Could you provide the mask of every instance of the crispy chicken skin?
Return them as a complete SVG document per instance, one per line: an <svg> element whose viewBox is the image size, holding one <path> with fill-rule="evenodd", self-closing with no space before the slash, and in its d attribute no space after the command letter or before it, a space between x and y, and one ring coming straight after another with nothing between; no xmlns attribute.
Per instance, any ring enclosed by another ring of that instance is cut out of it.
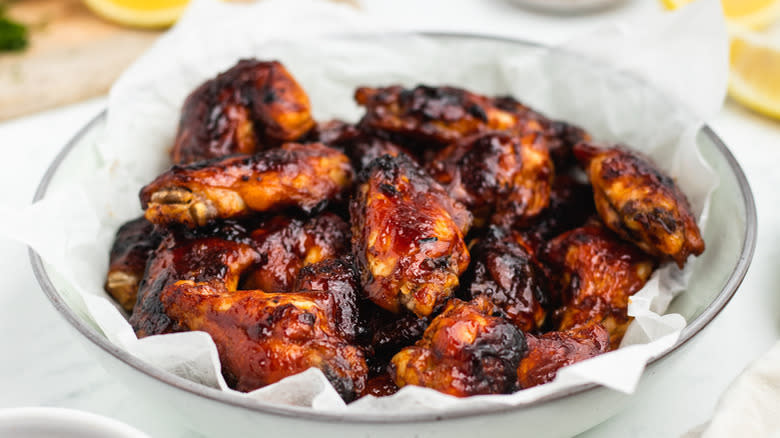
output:
<svg viewBox="0 0 780 438"><path fill-rule="evenodd" d="M655 267L655 260L630 243L623 241L600 223L593 222L560 235L549 242L545 250L545 258L553 267L557 273L563 299L563 306L555 312L555 318L558 323L558 329L563 331L592 323L602 323L609 333L611 346L617 348L630 321L627 312L629 297L642 288Z"/></svg>
<svg viewBox="0 0 780 438"><path fill-rule="evenodd" d="M350 401L364 391L367 369L362 351L349 343L341 336L333 315L337 306L333 295L327 292L310 292L271 294L256 290L231 290L220 284L198 283L191 281L180 281L165 288L160 298L166 314L177 324L187 329L204 331L210 335L217 346L226 380L238 391L250 391L275 382L313 367L319 368L345 400Z"/></svg>
<svg viewBox="0 0 780 438"><path fill-rule="evenodd" d="M620 146L608 148L599 148L586 143L581 143L574 147L575 156L583 164L593 186L595 204L599 214L606 225L622 237L634 243L647 253L673 259L681 269L691 254L698 255L704 251L705 245L687 199L675 184L674 180L657 169L650 160L635 152Z"/></svg>
<svg viewBox="0 0 780 438"><path fill-rule="evenodd" d="M544 137L538 132L523 134L491 132L464 138L443 149L428 163L427 170L439 183L443 185L453 198L467 206L474 215L476 227L485 225L495 211L494 223L510 226L517 222L525 222L537 215L549 204L550 193L554 172L554 166L544 142Z"/></svg>
<svg viewBox="0 0 780 438"><path fill-rule="evenodd" d="M438 184L409 158L402 154L395 158L384 154L361 172L356 193L350 205L353 250L360 273L362 286L368 298L381 307L396 313L405 307L419 316L429 315L449 298L459 283L458 277L465 271L469 261L469 254L463 237L469 226L472 217L462 205L452 200Z"/></svg>
<svg viewBox="0 0 780 438"><path fill-rule="evenodd" d="M354 342L360 333L360 318L358 306L359 286L359 278L351 255L343 258L332 258L320 261L306 266L300 270L294 289L299 292L324 292L330 294L334 300L333 316L336 327L344 338L350 342Z"/></svg>
<svg viewBox="0 0 780 438"><path fill-rule="evenodd" d="M520 363L517 370L518 388L525 389L552 381L560 368L591 358L609 351L610 347L609 335L606 329L600 324L589 324L566 331L556 331L545 333L540 335L526 334L525 338L527 343L528 349L527 353Z"/></svg>
<svg viewBox="0 0 780 438"><path fill-rule="evenodd" d="M173 230L167 234L158 247L152 254L138 292L138 299L130 319L131 324L139 337L178 331L183 328L173 323L163 310L160 300L160 294L168 286L180 280L187 280L223 286L229 290L236 290L241 274L259 260L259 255L253 247L245 228L234 222L226 222L193 231L187 230Z"/></svg>
<svg viewBox="0 0 780 438"><path fill-rule="evenodd" d="M435 87L420 85L411 90L397 85L381 88L360 87L356 90L355 101L366 108L366 114L360 124L364 129L389 134L392 138L400 140L402 144L412 143L425 148L434 148L450 144L465 137L484 132L510 130L521 135L533 132L541 133L545 139L544 143L556 165L565 168L571 163L571 147L578 142L590 140L590 136L582 129L570 124L549 119L511 97L490 98L455 87Z"/></svg>
<svg viewBox="0 0 780 438"><path fill-rule="evenodd" d="M267 147L299 139L315 125L311 116L309 99L305 92L283 65L276 61L242 60L235 66L203 84L187 97L183 106L177 135L171 153L172 161L178 165L235 154L252 154Z"/></svg>
<svg viewBox="0 0 780 438"><path fill-rule="evenodd" d="M288 216L276 216L257 224L251 234L254 244L261 256L261 261L247 274L242 289L258 289L269 292L289 292L293 289L296 278L303 267L331 258L339 257L348 253L350 248L349 225L336 214L325 212L310 218L295 218Z"/></svg>
<svg viewBox="0 0 780 438"><path fill-rule="evenodd" d="M366 108L366 113L360 124L369 129L387 132L407 140L420 141L441 146L446 145L467 136L488 131L503 130L517 128L520 123L531 123L536 130L542 127L534 120L521 120L515 113L498 108L490 98L458 88L445 86L435 87L420 85L410 90L396 85L382 88L359 87L355 93L355 101Z"/></svg>
<svg viewBox="0 0 780 438"><path fill-rule="evenodd" d="M450 300L442 313L433 320L420 341L413 346L405 348L393 357L390 368L390 373L398 387L413 385L428 387L452 395L461 397L480 394L495 394L508 393L514 388L517 377L517 365L526 351L526 344L522 333L512 324L499 316L498 309L487 299L480 297L469 302L454 299Z"/></svg>
<svg viewBox="0 0 780 438"><path fill-rule="evenodd" d="M471 249L472 262L464 279L466 286L464 293L469 298L482 296L490 300L506 314L507 319L524 332L535 331L541 328L545 320L546 312L544 307L549 295L549 286L545 271L530 250L519 243L511 233L492 225L485 234Z"/></svg>
<svg viewBox="0 0 780 438"><path fill-rule="evenodd" d="M276 211L289 207L297 207L306 212L310 212L330 201L338 200L351 183L353 174L348 158L341 152L318 143L308 144L288 143L281 147L267 150L250 156L236 156L182 166L174 166L141 190L140 199L147 219L156 224L180 223L190 227L203 226L214 219L238 217L253 212Z"/></svg>
<svg viewBox="0 0 780 438"><path fill-rule="evenodd" d="M131 311L136 303L138 287L143 277L147 262L151 254L158 246L162 238L162 233L157 231L154 225L143 217L124 223L117 232L110 253L108 271L104 288L125 310Z"/></svg>

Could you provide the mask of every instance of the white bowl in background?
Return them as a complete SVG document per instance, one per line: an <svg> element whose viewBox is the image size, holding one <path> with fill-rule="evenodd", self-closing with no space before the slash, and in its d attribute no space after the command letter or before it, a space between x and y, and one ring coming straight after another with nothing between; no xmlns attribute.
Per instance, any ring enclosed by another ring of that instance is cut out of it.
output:
<svg viewBox="0 0 780 438"><path fill-rule="evenodd" d="M562 14L573 14L587 12L614 6L625 2L625 0L509 0L520 6L525 6L537 10Z"/></svg>
<svg viewBox="0 0 780 438"><path fill-rule="evenodd" d="M69 409L48 407L26 407L22 408L0 409L0 437L29 438L149 438L147 435L123 423L116 420L87 412Z"/></svg>

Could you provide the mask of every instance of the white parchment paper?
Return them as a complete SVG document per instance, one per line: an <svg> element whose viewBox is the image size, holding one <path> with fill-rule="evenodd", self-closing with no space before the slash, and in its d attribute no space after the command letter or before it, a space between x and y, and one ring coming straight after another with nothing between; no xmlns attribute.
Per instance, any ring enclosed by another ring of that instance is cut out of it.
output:
<svg viewBox="0 0 780 438"><path fill-rule="evenodd" d="M31 245L61 276L66 300L86 320L98 327L110 341L149 363L186 378L231 392L221 376L216 348L207 333L193 332L154 336L138 340L124 317L102 290L111 240L120 223L141 215L137 191L166 168L182 101L198 84L246 57L278 59L298 78L311 97L316 118L323 120L336 117L354 121L361 115L351 98L355 86L421 83L458 85L489 94L511 94L551 116L580 124L602 141L625 143L648 154L677 181L690 200L702 227L706 227L708 199L718 180L699 155L694 138L704 119L720 109L727 79L727 38L718 0L702 0L678 13L625 23L581 37L557 50L516 47L496 42L464 42L421 36L375 36L397 28L378 17L367 17L348 7L310 0L269 0L254 4L226 4L213 0L196 0L173 30L164 36L117 81L110 94L107 130L94 146L99 169L49 193L44 200L21 212L3 208L0 229L20 230L13 237ZM672 298L684 289L689 275L698 266L693 259L682 272L670 264L656 271L646 286L630 300L629 314L635 317L619 350L562 369L554 382L510 395L494 395L457 399L425 388L405 387L394 396L383 398L366 397L346 406L319 371L313 369L243 396L320 410L349 410L387 414L528 402L589 381L630 394L634 389L647 361L674 344L686 322L679 314L662 315Z"/></svg>

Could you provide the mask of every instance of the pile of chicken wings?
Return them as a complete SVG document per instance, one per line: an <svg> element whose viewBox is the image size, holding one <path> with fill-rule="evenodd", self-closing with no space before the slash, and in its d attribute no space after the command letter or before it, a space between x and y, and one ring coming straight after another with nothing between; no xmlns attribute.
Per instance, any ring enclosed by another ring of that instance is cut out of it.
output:
<svg viewBox="0 0 780 438"><path fill-rule="evenodd" d="M216 344L227 383L239 391L250 391L313 367L320 369L347 402L365 395L386 396L406 385L419 385L457 396L507 393L551 381L559 368L617 348L630 320L626 312L630 296L642 288L657 265L671 261L682 267L690 255L702 254L704 244L687 199L673 181L644 156L622 146L594 146L583 129L549 119L510 97L487 97L454 87L360 87L353 97L366 112L356 125L340 121L315 122L306 93L280 62L245 60L200 86L185 101L175 142L170 152L173 166L140 190L140 203L145 215L120 227L111 254L105 289L127 310L138 337L193 330L208 332Z"/></svg>

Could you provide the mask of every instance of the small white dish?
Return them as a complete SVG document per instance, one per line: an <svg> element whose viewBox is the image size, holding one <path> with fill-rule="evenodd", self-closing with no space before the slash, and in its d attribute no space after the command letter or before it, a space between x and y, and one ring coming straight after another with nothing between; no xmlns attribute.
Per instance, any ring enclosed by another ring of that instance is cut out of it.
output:
<svg viewBox="0 0 780 438"><path fill-rule="evenodd" d="M537 10L562 14L579 13L601 9L614 6L625 2L625 0L510 0L514 3L520 6L526 6Z"/></svg>
<svg viewBox="0 0 780 438"><path fill-rule="evenodd" d="M116 420L87 412L63 408L41 407L27 407L23 408L0 409L0 437L29 438L48 438L52 437L65 438L149 438L149 436L130 426Z"/></svg>

